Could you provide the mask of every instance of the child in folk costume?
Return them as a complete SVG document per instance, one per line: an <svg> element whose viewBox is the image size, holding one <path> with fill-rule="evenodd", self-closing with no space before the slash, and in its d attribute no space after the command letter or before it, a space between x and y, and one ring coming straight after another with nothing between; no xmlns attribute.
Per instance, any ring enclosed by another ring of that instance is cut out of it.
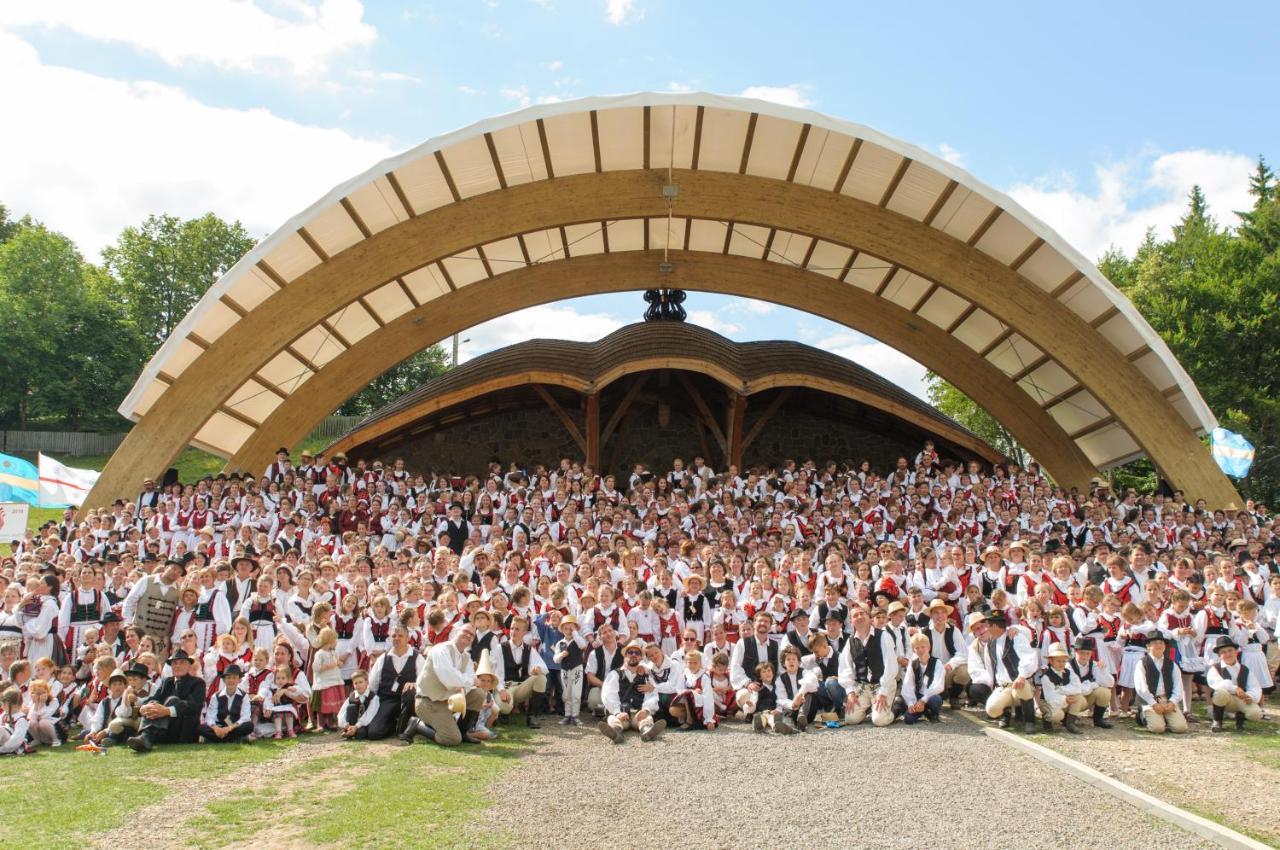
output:
<svg viewBox="0 0 1280 850"><path fill-rule="evenodd" d="M1048 667L1048 649L1056 643L1064 649L1071 645L1071 633L1066 610L1059 606L1051 606L1045 614L1045 623L1040 632L1039 643L1042 653L1042 667Z"/></svg>
<svg viewBox="0 0 1280 850"><path fill-rule="evenodd" d="M714 695L712 691L710 678L704 668L702 652L696 649L685 652L683 668L675 674L675 692L667 711L682 730L699 729L714 730L717 725Z"/></svg>
<svg viewBox="0 0 1280 850"><path fill-rule="evenodd" d="M487 648L482 651L475 671L476 687L485 694L484 701L479 710L474 724L470 730L466 730L475 740L492 740L497 738L497 733L494 728L500 716L500 707L497 696L498 678L493 667L491 651Z"/></svg>
<svg viewBox="0 0 1280 850"><path fill-rule="evenodd" d="M317 727L326 730L336 730L338 726L338 714L346 698L345 687L342 674L342 665L338 655L338 634L331 626L321 629L317 637L315 653L312 660L312 672L313 688L319 697Z"/></svg>
<svg viewBox="0 0 1280 850"><path fill-rule="evenodd" d="M653 607L658 616L659 628L657 642L665 654L670 654L677 649L680 632L679 618L671 609L665 599L655 598L653 602Z"/></svg>
<svg viewBox="0 0 1280 850"><path fill-rule="evenodd" d="M1076 638L1070 666L1080 683L1080 691L1085 700L1086 707L1091 708L1093 725L1100 728L1112 728L1112 722L1106 719L1106 713L1111 702L1114 677L1103 661L1094 659L1096 643L1094 639L1082 636Z"/></svg>
<svg viewBox="0 0 1280 850"><path fill-rule="evenodd" d="M210 699L220 686L222 673L228 667L232 665L240 666L243 659L238 640L231 634L221 634L216 641L216 647L212 647L206 652L202 669L202 674L207 687L206 699Z"/></svg>
<svg viewBox="0 0 1280 850"><path fill-rule="evenodd" d="M1128 602L1121 611L1124 622L1120 635L1124 645L1124 652L1117 680L1117 684L1120 689L1119 697L1121 710L1127 713L1133 700L1135 670L1145 656L1146 645L1150 636L1157 633L1156 625L1148 620L1139 605Z"/></svg>
<svg viewBox="0 0 1280 850"><path fill-rule="evenodd" d="M96 634L102 619L109 607L108 603L100 589L77 585L63 597L58 620L64 631L63 635L68 655L72 658L85 642L86 631L92 629ZM89 578L87 569L84 578Z"/></svg>
<svg viewBox="0 0 1280 850"><path fill-rule="evenodd" d="M755 695L755 706L752 717L753 728L758 733L777 731L784 734L792 734L799 729L793 726L784 728L781 719L785 714L778 704L775 670L772 662L764 661L755 666L753 673L761 688Z"/></svg>
<svg viewBox="0 0 1280 850"><path fill-rule="evenodd" d="M199 590L194 619L191 627L195 629L197 636L198 652L203 653L213 645L215 636L229 632L231 624L231 612L223 589L214 583L214 573L210 570L206 570L201 577L202 586Z"/></svg>
<svg viewBox="0 0 1280 850"><path fill-rule="evenodd" d="M30 684L27 695L27 707L26 712L29 725L29 734L34 745L60 746L62 742L55 728L55 716L59 706L51 691L49 683L43 679L33 679Z"/></svg>
<svg viewBox="0 0 1280 850"><path fill-rule="evenodd" d="M27 742L29 731L29 721L23 709L23 694L17 687L9 686L0 696L0 755L19 755L27 753Z"/></svg>
<svg viewBox="0 0 1280 850"><path fill-rule="evenodd" d="M1191 597L1184 589L1174 589L1171 598L1171 605L1163 611L1158 622L1159 630L1174 649L1174 658L1182 674L1183 692L1182 710L1187 716L1191 716L1191 692L1194 678L1205 670L1205 662L1198 645L1198 635L1194 623L1194 614L1190 607Z"/></svg>
<svg viewBox="0 0 1280 850"><path fill-rule="evenodd" d="M342 677L345 683L349 683L352 675L357 667L358 655L357 631L360 620L357 600L354 594L348 592L342 599L332 621L334 630L337 635L337 651Z"/></svg>
<svg viewBox="0 0 1280 850"><path fill-rule="evenodd" d="M577 619L572 615L566 615L560 619L559 628L563 638L555 643L553 658L560 668L560 678L563 691L564 715L560 722L561 725L582 725L578 717L581 708L583 685L585 654L588 647L587 642L579 632Z"/></svg>
<svg viewBox="0 0 1280 850"><path fill-rule="evenodd" d="M723 626L725 637L730 644L736 643L747 620L747 614L737 605L735 593L729 589L720 594L720 603L713 615L713 626Z"/></svg>
<svg viewBox="0 0 1280 850"><path fill-rule="evenodd" d="M296 737L296 727L303 723L312 692L310 684L306 676L294 662L292 649L286 644L277 644L274 654L273 684L275 688L272 698L271 714L275 727L275 738Z"/></svg>
<svg viewBox="0 0 1280 850"><path fill-rule="evenodd" d="M1207 666L1217 662L1215 648L1218 638L1229 635L1234 625L1234 617L1227 607L1227 593L1217 586L1206 592L1208 603L1196 614L1195 625L1201 643L1201 654Z"/></svg>
<svg viewBox="0 0 1280 850"><path fill-rule="evenodd" d="M251 719L255 728L255 733L251 733L250 738L255 740L257 725L266 718L269 722L272 711L272 694L274 690L274 676L270 661L270 652L263 648L258 648L253 651L252 662L246 672L243 680L251 711Z"/></svg>
<svg viewBox="0 0 1280 850"><path fill-rule="evenodd" d="M737 710L735 690L730 679L729 668L729 654L726 650L711 654L711 669L709 675L717 721L720 722L733 717Z"/></svg>
<svg viewBox="0 0 1280 850"><path fill-rule="evenodd" d="M377 657L385 653L390 646L390 636L393 625L391 614L392 606L390 599L384 595L375 597L368 612L362 619L359 633L360 665L363 669L369 669Z"/></svg>
<svg viewBox="0 0 1280 850"><path fill-rule="evenodd" d="M1212 693L1212 732L1224 732L1223 723L1227 712L1233 712L1237 730L1244 729L1246 719L1258 720L1262 718L1261 702L1263 685L1253 677L1252 671L1240 656L1239 647L1230 637L1219 637L1215 647L1219 661L1209 666L1206 675L1208 685Z"/></svg>
<svg viewBox="0 0 1280 850"><path fill-rule="evenodd" d="M1062 643L1053 643L1046 650L1047 667L1042 671L1041 684L1043 698L1042 707L1042 723L1047 732L1056 721L1068 732L1074 734L1082 733L1076 723L1077 719L1085 714L1088 708L1088 703L1082 692L1082 685L1074 669L1068 665L1069 653Z"/></svg>
<svg viewBox="0 0 1280 850"><path fill-rule="evenodd" d="M895 713L902 716L905 725L913 725L923 719L930 723L939 722L947 676L942 662L932 654L932 644L928 633L918 632L910 638L910 647L913 657L903 672L901 695L895 701Z"/></svg>
<svg viewBox="0 0 1280 850"><path fill-rule="evenodd" d="M658 640L661 627L660 617L655 609L653 595L647 590L637 593L636 604L627 613L627 619L630 623L631 635L645 643Z"/></svg>
<svg viewBox="0 0 1280 850"><path fill-rule="evenodd" d="M772 665L766 662L756 668L761 674L761 693L757 698L757 708L752 717L753 727L757 733L771 729L782 734L793 734L804 731L811 717L816 716L818 706L812 697L820 688L819 665L814 664L814 669L805 672L800 649L789 644L781 649L778 657L783 670L773 675L770 683L765 682L761 667L768 665L772 673ZM760 697L767 687L773 696L773 708L768 707L769 697L765 697L762 704Z"/></svg>
<svg viewBox="0 0 1280 850"><path fill-rule="evenodd" d="M264 575L258 579L256 593L248 595L242 600L239 615L248 620L253 637L253 645L258 648L270 649L274 642L278 632L276 626L278 605L273 589L273 581L269 576Z"/></svg>
<svg viewBox="0 0 1280 850"><path fill-rule="evenodd" d="M1165 732L1182 733L1187 731L1187 721L1180 708L1182 701L1182 678L1178 668L1166 652L1166 640L1157 630L1146 638L1146 651L1134 671L1134 688L1139 704L1137 719L1140 727L1157 734Z"/></svg>
<svg viewBox="0 0 1280 850"><path fill-rule="evenodd" d="M1274 682L1267 659L1265 649L1271 639L1271 634L1263 623L1258 620L1259 606L1251 599L1241 599L1236 606L1236 622L1231 635L1240 647L1240 662L1249 668L1251 678L1264 691L1273 688Z"/></svg>

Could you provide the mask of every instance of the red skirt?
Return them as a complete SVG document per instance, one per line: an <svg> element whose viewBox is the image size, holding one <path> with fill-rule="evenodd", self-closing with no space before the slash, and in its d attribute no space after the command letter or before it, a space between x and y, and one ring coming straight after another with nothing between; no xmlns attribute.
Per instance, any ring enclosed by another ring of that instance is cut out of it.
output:
<svg viewBox="0 0 1280 850"><path fill-rule="evenodd" d="M319 711L323 714L337 714L346 700L346 695L344 685L334 685L323 689L320 693L320 706Z"/></svg>

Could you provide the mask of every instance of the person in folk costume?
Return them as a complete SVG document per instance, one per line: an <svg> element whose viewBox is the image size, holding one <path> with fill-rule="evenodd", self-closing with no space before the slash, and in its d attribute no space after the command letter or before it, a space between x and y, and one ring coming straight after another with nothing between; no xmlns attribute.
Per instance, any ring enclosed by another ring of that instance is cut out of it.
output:
<svg viewBox="0 0 1280 850"><path fill-rule="evenodd" d="M409 718L400 739L406 743L412 743L417 735L422 735L442 746L454 746L463 742L480 743L470 733L487 699L486 692L477 687L476 672L469 650L475 639L475 627L468 622L456 628L450 640L432 647L426 654L420 667L415 689L414 715Z"/></svg>
<svg viewBox="0 0 1280 850"><path fill-rule="evenodd" d="M1205 661L1206 667L1217 661L1215 649L1218 638L1229 635L1235 626L1235 617L1227 606L1227 594L1222 588L1215 587L1206 591L1208 602L1195 616L1195 627L1202 643L1201 654Z"/></svg>
<svg viewBox="0 0 1280 850"><path fill-rule="evenodd" d="M809 641L814 635L809 626L809 612L801 608L797 608L790 613L788 617L790 625L781 642L785 645L791 645L806 654L809 650Z"/></svg>
<svg viewBox="0 0 1280 850"><path fill-rule="evenodd" d="M645 590L638 593L636 599L636 605L629 610L626 616L630 624L630 633L636 638L644 642L654 641L658 639L661 626L660 618L653 606L653 596L650 591Z"/></svg>
<svg viewBox="0 0 1280 850"><path fill-rule="evenodd" d="M242 603L250 597L259 585L253 575L259 571L259 564L257 560L245 554L232 558L231 565L234 575L221 583L221 588L231 610L238 611L243 607Z"/></svg>
<svg viewBox="0 0 1280 850"><path fill-rule="evenodd" d="M258 648L270 649L278 634L276 626L278 603L273 591L273 582L269 576L264 575L257 580L255 592L241 598L238 615L248 621L253 639L253 645Z"/></svg>
<svg viewBox="0 0 1280 850"><path fill-rule="evenodd" d="M1109 556L1106 562L1109 574L1102 584L1103 591L1107 594L1114 595L1125 604L1131 603L1139 605L1144 601L1145 597L1142 588L1132 575L1129 565L1123 557L1117 554Z"/></svg>
<svg viewBox="0 0 1280 850"><path fill-rule="evenodd" d="M729 643L736 643L748 618L746 612L737 605L737 597L735 591L727 590L720 594L719 604L713 614L712 624L713 634L716 627L721 627Z"/></svg>
<svg viewBox="0 0 1280 850"><path fill-rule="evenodd" d="M930 723L939 722L944 690L947 685L947 677L944 669L945 665L932 655L932 644L928 635L922 631L911 636L910 643L913 658L903 672L902 690L894 705L894 714L901 717L906 725L914 725L923 719Z"/></svg>
<svg viewBox="0 0 1280 850"><path fill-rule="evenodd" d="M171 626L167 638L169 645L180 646L184 635L188 634L192 637L193 641L187 651L194 658L200 656L199 641L199 636L195 629L199 592L196 588L188 586L180 591L178 605L174 613Z"/></svg>
<svg viewBox="0 0 1280 850"><path fill-rule="evenodd" d="M622 667L609 673L605 680L602 699L607 715L605 720L599 724L598 729L615 744L622 743L624 731L634 729L639 732L642 741L653 741L666 727L666 721L654 718L659 709L658 691L648 668L642 665L644 647L639 640L633 640L623 649L624 661Z"/></svg>
<svg viewBox="0 0 1280 850"><path fill-rule="evenodd" d="M521 615L512 618L509 636L501 641L498 652L492 656L494 673L497 678L496 692L498 708L501 715L509 715L517 705L526 704L526 727L539 728L536 717L542 709L547 687L547 668L529 640L529 621ZM607 625L602 631L606 634L611 630Z"/></svg>
<svg viewBox="0 0 1280 850"><path fill-rule="evenodd" d="M861 604L854 606L851 611L852 629L843 651L839 657L838 683L846 690L845 711L846 724L859 725L870 715L873 726L891 725L893 718L892 708L895 695L898 668L892 640L885 629L873 626L871 613ZM880 608L879 617L884 617L884 611Z"/></svg>
<svg viewBox="0 0 1280 850"><path fill-rule="evenodd" d="M138 712L140 705L145 702L150 695L152 687L149 677L149 672L145 665L135 663L123 669L121 673L125 678L126 687L107 725L108 739L114 743L121 743L138 732L141 722L141 717Z"/></svg>
<svg viewBox="0 0 1280 850"><path fill-rule="evenodd" d="M195 621L192 625L197 634L199 651L203 653L213 645L214 638L229 631L232 620L230 608L225 594L214 583L212 571L207 570L199 576L201 585L196 605Z"/></svg>
<svg viewBox="0 0 1280 850"><path fill-rule="evenodd" d="M713 732L717 726L714 697L711 687L710 678L704 667L701 650L693 649L686 653L678 671L673 675L675 692L667 709L668 713L682 730L705 729Z"/></svg>
<svg viewBox="0 0 1280 850"><path fill-rule="evenodd" d="M665 653L675 652L681 629L679 617L663 598L655 598L653 603L655 612L658 616L658 636L657 641Z"/></svg>
<svg viewBox="0 0 1280 850"><path fill-rule="evenodd" d="M1008 622L1003 613L993 612L982 621L986 629L986 638L972 645L969 657L970 674L976 687L971 688L971 695L981 683L988 691L984 706L988 717L998 720L1000 728L1007 728L1011 725L1015 708L1020 712L1025 732L1029 734L1036 730L1033 678L1039 667L1039 656L1021 629L1009 629Z"/></svg>
<svg viewBox="0 0 1280 850"><path fill-rule="evenodd" d="M1045 654L1047 665L1041 675L1042 699L1042 723L1045 731L1050 731L1054 722L1060 723L1065 730L1072 734L1081 734L1076 721L1088 711L1088 702L1082 692L1082 684L1073 667L1068 665L1069 654L1064 645L1055 642L1049 646Z"/></svg>
<svg viewBox="0 0 1280 850"><path fill-rule="evenodd" d="M1187 721L1180 708L1183 697L1181 672L1166 651L1166 641L1163 634L1154 631L1146 640L1146 651L1134 674L1134 689L1139 703L1138 724L1149 732L1156 733L1170 732L1183 733L1188 730Z"/></svg>
<svg viewBox="0 0 1280 850"><path fill-rule="evenodd" d="M109 609L109 605L101 589L94 584L100 584L100 579L96 582L87 568L81 575L81 581L73 585L69 592L63 594L59 612L58 621L63 631L62 637L66 647L68 657L75 657L77 651L81 647L86 630L100 628L103 617Z"/></svg>
<svg viewBox="0 0 1280 850"><path fill-rule="evenodd" d="M23 599L21 609L21 621L25 658L32 660L48 657L57 663L66 657L65 646L60 646L58 626L60 583L55 575L28 578L26 588L27 592Z"/></svg>
<svg viewBox="0 0 1280 850"><path fill-rule="evenodd" d="M685 591L679 598L676 608L681 626L681 631L686 628L693 628L697 631L699 643L703 641L712 624L713 614L713 602L704 591L705 582L701 575L694 573L685 578Z"/></svg>
<svg viewBox="0 0 1280 850"><path fill-rule="evenodd" d="M26 713L23 709L24 699L23 694L17 687L11 686L6 688L0 696L0 756L26 754L29 732L29 721Z"/></svg>
<svg viewBox="0 0 1280 850"><path fill-rule="evenodd" d="M1158 629L1173 646L1175 660L1181 672L1183 688L1182 712L1190 718L1191 714L1190 701L1194 678L1203 673L1206 667L1205 661L1199 649L1199 638L1195 625L1195 615L1191 608L1191 596L1185 589L1174 589L1171 595L1171 605L1162 612L1157 624Z"/></svg>
<svg viewBox="0 0 1280 850"><path fill-rule="evenodd" d="M221 675L230 665L242 668L243 655L238 640L233 634L223 633L217 638L215 645L209 648L204 654L201 674L206 684L206 699L210 699L220 687Z"/></svg>
<svg viewBox="0 0 1280 850"><path fill-rule="evenodd" d="M1132 703L1134 687L1135 671L1143 659L1146 643L1151 635L1157 633L1157 626L1147 618L1141 607L1132 603L1125 605L1121 612L1124 623L1121 630L1120 637L1125 648L1117 678L1117 685L1120 690L1119 699L1121 711L1127 711Z"/></svg>
<svg viewBox="0 0 1280 850"><path fill-rule="evenodd" d="M250 704L251 718L256 730L258 723L270 722L272 711L272 701L274 689L274 672L271 662L272 651L260 647L253 650L251 662L247 668L242 683ZM256 731L249 735L249 740L256 740L257 736Z"/></svg>
<svg viewBox="0 0 1280 850"><path fill-rule="evenodd" d="M124 742L137 753L148 752L157 744L181 743L194 743L198 736L200 715L204 707L205 686L203 681L192 673L192 658L184 649L179 649L167 660L172 675L165 677L146 700L137 709L141 721L138 733Z"/></svg>
<svg viewBox="0 0 1280 850"><path fill-rule="evenodd" d="M472 614L471 622L475 629L476 636L470 647L473 662L478 663L480 654L485 650L495 651L501 638L501 633L496 630L492 613L485 609L479 609Z"/></svg>
<svg viewBox="0 0 1280 850"><path fill-rule="evenodd" d="M368 674L358 668L353 674L351 680L352 688L339 712L338 718L343 737L347 739L367 740L369 725L378 712L380 700L374 689L370 686Z"/></svg>
<svg viewBox="0 0 1280 850"><path fill-rule="evenodd" d="M1002 557L1002 551L996 546L988 546L982 553L983 568L976 575L975 582L979 587L984 598L990 599L992 594L995 590L1004 588L1006 577L1006 573Z"/></svg>
<svg viewBox="0 0 1280 850"><path fill-rule="evenodd" d="M960 709L961 698L970 682L967 664L968 647L964 635L951 619L952 607L938 597L928 605L929 625L920 631L930 641L930 655L942 664L945 684L944 691L952 710Z"/></svg>
<svg viewBox="0 0 1280 850"><path fill-rule="evenodd" d="M390 644L391 632L394 624L391 615L392 603L386 596L380 595L373 599L367 612L361 619L358 635L359 666L367 671L380 655L387 651Z"/></svg>
<svg viewBox="0 0 1280 850"><path fill-rule="evenodd" d="M369 679L379 699L379 709L367 728L367 737L371 740L378 740L403 731L412 715L415 695L415 684L421 669L421 658L417 650L410 645L410 636L407 628L398 624L392 627L390 648L373 662L369 672Z"/></svg>
<svg viewBox="0 0 1280 850"><path fill-rule="evenodd" d="M1048 649L1054 644L1059 644L1064 648L1071 645L1072 636L1066 609L1059 606L1051 606L1045 612L1045 622L1039 631L1037 644L1042 653L1041 668L1048 666Z"/></svg>
<svg viewBox="0 0 1280 850"><path fill-rule="evenodd" d="M358 663L358 630L360 619L357 599L353 593L346 593L342 598L332 620L332 625L337 635L337 652L340 664L340 672L345 684L349 683Z"/></svg>
<svg viewBox="0 0 1280 850"><path fill-rule="evenodd" d="M274 738L296 737L296 728L305 722L312 694L311 685L296 655L296 647L283 637L273 649L272 695L270 712L275 728Z"/></svg>
<svg viewBox="0 0 1280 850"><path fill-rule="evenodd" d="M1246 720L1262 720L1262 712L1263 686L1252 673L1252 669L1240 657L1239 646L1230 636L1219 637L1214 648L1219 660L1207 668L1206 677L1211 694L1212 732L1224 732L1224 720L1228 712L1234 713L1236 730L1244 730Z"/></svg>
<svg viewBox="0 0 1280 850"><path fill-rule="evenodd" d="M253 731L249 695L240 687L243 670L233 663L220 672L221 683L206 705L199 731L200 736L206 743L228 743L247 738Z"/></svg>
<svg viewBox="0 0 1280 850"><path fill-rule="evenodd" d="M772 730L782 734L796 734L805 730L818 711L813 696L819 688L819 674L815 671L804 671L802 664L801 650L793 645L785 645L779 655L781 670L776 670L770 662L764 661L756 667L763 686L758 698L756 711L751 715L754 732L760 733Z"/></svg>
<svg viewBox="0 0 1280 850"><path fill-rule="evenodd" d="M908 664L910 657L908 626L906 624L906 616L907 608L902 602L894 600L884 609L877 608L872 611L873 625L884 629L891 638L897 658L898 677Z"/></svg>
<svg viewBox="0 0 1280 850"><path fill-rule="evenodd" d="M1101 728L1112 728L1114 724L1105 717L1113 698L1114 676L1103 660L1096 658L1096 640L1082 636L1076 638L1073 647L1074 651L1070 666L1080 683L1080 691L1085 700L1086 709L1091 712L1093 726ZM1077 712L1081 718L1084 713Z"/></svg>
<svg viewBox="0 0 1280 850"><path fill-rule="evenodd" d="M766 612L760 612L754 617L752 634L743 636L734 647L730 659L730 678L735 690L735 704L744 715L749 715L756 710L756 699L763 686L757 674L758 664L768 661L776 671L779 666L779 645L770 636L773 624L773 617Z"/></svg>
<svg viewBox="0 0 1280 850"><path fill-rule="evenodd" d="M581 633L577 619L574 615L565 615L560 619L559 630L562 636L553 646L553 659L559 665L564 707L564 716L559 720L560 725L581 725L579 714L581 709L586 655L589 645Z"/></svg>
<svg viewBox="0 0 1280 850"><path fill-rule="evenodd" d="M1236 623L1231 635L1240 647L1240 661L1249 669L1252 680L1264 691L1272 689L1274 682L1266 657L1265 648L1271 641L1271 634L1263 623L1258 620L1259 605L1251 599L1241 599L1236 606Z"/></svg>
<svg viewBox="0 0 1280 850"><path fill-rule="evenodd" d="M820 715L825 722L838 724L844 720L846 700L848 695L839 680L840 659L838 650L825 633L815 633L808 644L809 653L801 656L800 665L804 674L806 695L803 708L806 722L812 721ZM789 664L784 657L782 679L789 670Z"/></svg>

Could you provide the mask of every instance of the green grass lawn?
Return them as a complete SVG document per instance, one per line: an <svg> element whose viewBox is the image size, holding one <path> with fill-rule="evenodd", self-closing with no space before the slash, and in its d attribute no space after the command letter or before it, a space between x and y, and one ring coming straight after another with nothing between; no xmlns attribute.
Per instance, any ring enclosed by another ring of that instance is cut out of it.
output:
<svg viewBox="0 0 1280 850"><path fill-rule="evenodd" d="M40 847L44 850L84 847L108 831L122 826L142 807L172 798L172 837L181 844L206 848L248 843L274 844L304 842L309 846L351 846L367 843L371 824L396 824L397 843L402 847L468 847L476 845L475 813L489 804L485 788L501 771L515 767L518 756L530 746L532 734L521 725L502 726L502 739L485 745L442 748L421 741L409 748L390 742L343 742L332 736L280 741L266 739L247 745L161 747L142 757L120 746L101 756L78 752L70 745L0 762L6 790L5 818L0 819L0 847ZM236 789L238 770L266 763L268 779ZM192 780L218 790L219 797L203 801ZM510 845L511 836L485 836L486 847ZM269 762L287 755L279 770L271 770ZM309 758L295 746L325 753Z"/></svg>
<svg viewBox="0 0 1280 850"><path fill-rule="evenodd" d="M40 847L44 850L84 847L92 834L121 826L132 811L172 795L180 795L184 780L196 775L207 778L230 774L240 767L273 759L297 742L264 740L249 746L210 747L194 745L160 748L143 758L124 747L111 748L105 757L76 751L70 743L58 749L43 748L31 755L4 759L0 771L4 775L5 817L0 820L0 847Z"/></svg>

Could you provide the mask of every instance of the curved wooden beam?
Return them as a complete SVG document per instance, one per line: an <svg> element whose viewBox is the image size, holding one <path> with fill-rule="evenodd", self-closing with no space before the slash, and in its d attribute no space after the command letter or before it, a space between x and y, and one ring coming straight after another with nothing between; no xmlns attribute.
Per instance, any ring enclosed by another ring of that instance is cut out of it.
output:
<svg viewBox="0 0 1280 850"><path fill-rule="evenodd" d="M269 359L328 316L369 291L431 261L519 233L582 222L667 214L667 201L660 192L666 176L653 170L584 174L541 181L473 197L417 216L360 242L295 279L232 326L198 357L155 403L109 463L87 503L98 504L135 486L138 477L168 463L193 437L209 415ZM1216 506L1239 505L1239 496L1167 399L1093 327L1006 265L932 227L865 201L778 180L720 172L678 171L674 178L681 191L674 203L675 215L743 222L788 230L852 246L929 278L990 313L1047 353L1097 398L1179 488ZM847 285L829 278L823 298ZM499 315L515 308L508 303L493 313ZM590 293L607 289L599 281Z"/></svg>
<svg viewBox="0 0 1280 850"><path fill-rule="evenodd" d="M866 389L814 374L794 371L781 371L745 382L736 374L707 359L684 357L632 359L609 370L591 383L562 372L523 370L495 377L458 390L431 397L355 430L332 442L325 449L326 456L338 451L358 455L361 448L434 413L502 389L533 384L561 386L586 394L599 393L607 386L629 375L639 373L643 375L660 368L676 369L704 374L744 397L775 388L807 388L852 400L894 416L966 449L990 463L1002 462L1002 456L985 442L966 431L931 419L924 419L907 406ZM612 430L601 435L602 442Z"/></svg>
<svg viewBox="0 0 1280 850"><path fill-rule="evenodd" d="M831 279L820 274L737 256L678 251L670 253L674 266L670 285L692 290L705 290L771 301L838 321L891 345L946 378L973 398L980 398L1055 479L1067 487L1087 487L1096 470L1052 418L992 364L936 326L901 307L854 286L831 287ZM306 392L296 393L283 403L229 462L229 468L254 470L269 463L277 445L295 445L350 394L351 387L365 385L394 364L434 342L493 317L498 303L504 312L589 293L636 290L651 283L661 252L629 252L612 255L595 255L511 271L448 294L390 322L381 334L364 338L306 383ZM655 361L638 361L646 368L697 368L697 360L675 356ZM712 375L723 382L737 380L729 374ZM769 388L763 381L751 391Z"/></svg>

